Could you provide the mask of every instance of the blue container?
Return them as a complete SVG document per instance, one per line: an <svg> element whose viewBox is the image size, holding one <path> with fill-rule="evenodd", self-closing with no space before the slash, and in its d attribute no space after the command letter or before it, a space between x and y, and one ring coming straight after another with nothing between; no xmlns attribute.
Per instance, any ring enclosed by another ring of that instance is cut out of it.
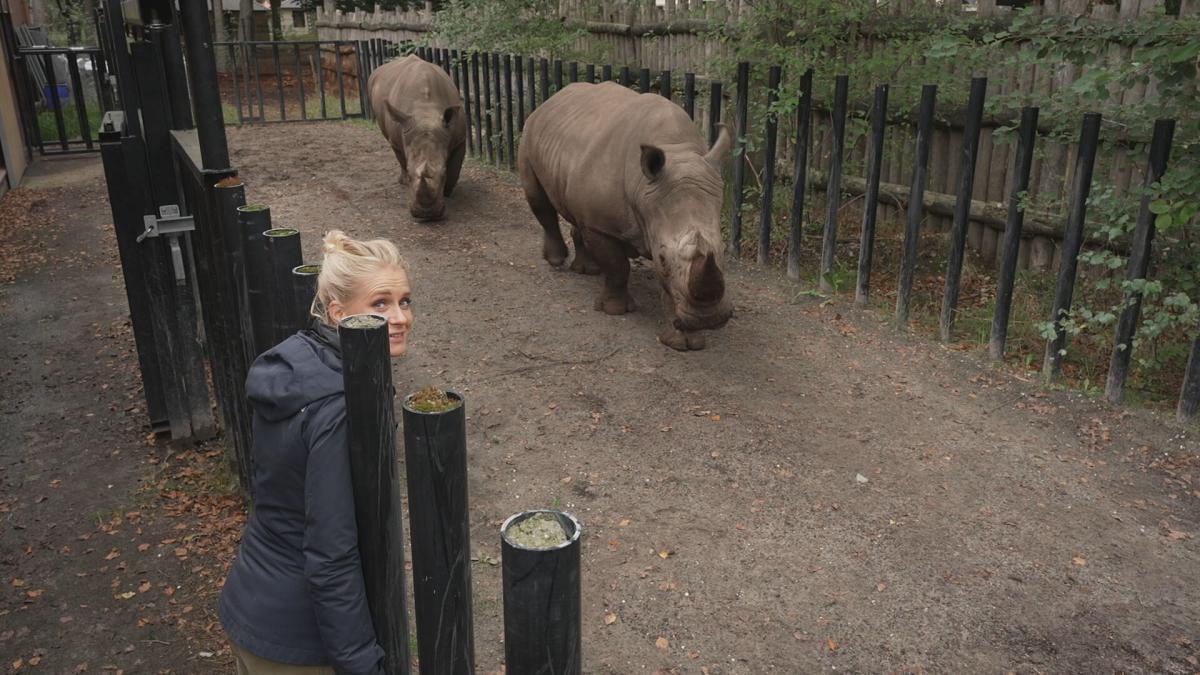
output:
<svg viewBox="0 0 1200 675"><path fill-rule="evenodd" d="M54 89L57 89L58 103L59 108L67 106L70 101L69 90L67 85L56 85L55 87L43 86L43 93L46 104L49 109L56 109L54 94Z"/></svg>

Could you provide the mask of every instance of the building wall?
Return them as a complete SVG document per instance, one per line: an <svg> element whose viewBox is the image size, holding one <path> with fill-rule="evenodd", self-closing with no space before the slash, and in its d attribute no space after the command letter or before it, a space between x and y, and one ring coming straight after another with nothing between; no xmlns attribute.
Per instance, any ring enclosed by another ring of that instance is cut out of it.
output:
<svg viewBox="0 0 1200 675"><path fill-rule="evenodd" d="M7 186L12 187L19 185L27 167L26 146L20 123L20 117L16 105L16 92L12 74L8 68L7 60L0 57L0 146L2 146L4 165L7 172ZM0 34L0 54L6 53L7 45L3 44L3 36ZM0 195L6 188L0 183Z"/></svg>

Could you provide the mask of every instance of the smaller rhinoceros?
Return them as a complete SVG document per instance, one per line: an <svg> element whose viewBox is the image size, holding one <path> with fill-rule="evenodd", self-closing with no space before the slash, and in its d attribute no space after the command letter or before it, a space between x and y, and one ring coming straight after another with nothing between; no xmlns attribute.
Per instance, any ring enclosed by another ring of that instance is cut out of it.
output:
<svg viewBox="0 0 1200 675"><path fill-rule="evenodd" d="M543 257L556 268L564 263L568 252L559 227L559 214L571 224L576 253L570 269L587 274L604 272L604 286L595 308L609 314L622 314L635 308L627 287L631 257L651 258L660 287L667 324L658 337L662 343L677 350L702 349L706 341L700 330L718 328L730 318L733 309L725 292L720 221L723 190L721 168L730 148L729 134L723 126L714 145L708 149L695 126L683 109L657 94L638 94L614 83L567 85L530 115L526 123L517 159L526 199L544 230Z"/></svg>
<svg viewBox="0 0 1200 675"><path fill-rule="evenodd" d="M373 113L384 136L390 144L401 166L401 182L410 185L410 213L419 220L438 220L444 215L446 197L450 195L458 180L466 150L466 126L462 99L450 77L440 68L413 55L385 63L370 75L367 85Z"/></svg>

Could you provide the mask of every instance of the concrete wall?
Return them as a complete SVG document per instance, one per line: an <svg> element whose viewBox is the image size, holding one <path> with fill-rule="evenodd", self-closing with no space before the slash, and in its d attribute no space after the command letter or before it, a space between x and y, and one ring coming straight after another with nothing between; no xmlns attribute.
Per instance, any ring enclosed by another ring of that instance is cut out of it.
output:
<svg viewBox="0 0 1200 675"><path fill-rule="evenodd" d="M7 60L0 57L0 148L2 148L7 180L0 183L0 195L9 187L17 187L27 168L27 161L25 140L22 132L19 113L16 104L16 92L13 73L9 72ZM0 55L6 53L7 45L3 44L3 36L0 34Z"/></svg>

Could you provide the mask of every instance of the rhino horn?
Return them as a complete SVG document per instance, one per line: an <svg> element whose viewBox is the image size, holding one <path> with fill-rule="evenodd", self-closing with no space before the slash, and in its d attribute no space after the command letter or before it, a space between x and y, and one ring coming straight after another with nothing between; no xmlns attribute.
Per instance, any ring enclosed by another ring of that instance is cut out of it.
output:
<svg viewBox="0 0 1200 675"><path fill-rule="evenodd" d="M700 303L711 303L720 299L723 295L725 288L723 274L716 261L713 253L709 251L707 255L695 257L690 265L688 281L688 292L692 299Z"/></svg>
<svg viewBox="0 0 1200 675"><path fill-rule="evenodd" d="M705 156L705 159L715 168L720 171L728 156L731 144L731 138L727 126L723 124L718 125L719 130L718 137Z"/></svg>

